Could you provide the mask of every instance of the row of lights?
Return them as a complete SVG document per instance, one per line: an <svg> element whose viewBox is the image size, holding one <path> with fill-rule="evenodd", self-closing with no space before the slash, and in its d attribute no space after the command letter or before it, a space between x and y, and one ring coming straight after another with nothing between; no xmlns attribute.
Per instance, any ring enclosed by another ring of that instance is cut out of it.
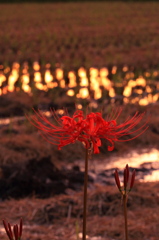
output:
<svg viewBox="0 0 159 240"><path fill-rule="evenodd" d="M66 87L66 82L64 78L64 73L62 68L59 67L55 69L56 81L51 73L50 68L50 64L46 64L46 67L44 75L44 84L42 81L40 70L40 66L38 62L33 62L34 78L34 83L36 88L40 90L47 91L58 86L62 88L67 88L66 94L69 96L75 96L78 98L86 99L90 97L90 89L93 93L93 98L98 99L102 98L102 87L108 91L108 95L113 101L117 95L114 88L114 83L108 78L109 72L107 68L102 68L99 70L93 67L89 69L89 80L88 78L86 69L82 67L78 69L79 85L80 85L79 92L75 93L74 89L77 85L77 79L76 75L74 71L68 71L68 76L69 82ZM150 103L158 101L159 97L159 85L156 86L157 90L155 94L152 95L153 91L147 83L145 77L141 76L134 80L134 72L129 72L127 66L123 66L123 72L126 72L125 77L126 83L124 87L123 94L123 103L129 103L127 102L135 103L137 102L141 105L146 105ZM19 77L19 70L20 66L19 63L14 63L11 70L8 80L7 86L2 87L2 83L6 82L6 78L5 74L10 70L7 67L4 71L0 71L0 95L5 94L9 92L17 91L15 84ZM30 77L28 64L26 63L23 68L22 72L21 81L21 87L23 91L29 93L27 94L32 94L32 90L30 86ZM117 68L118 67L114 66L111 71L112 74L116 74ZM136 97L131 98L132 92L136 92ZM153 75L155 76L159 75L159 72L154 71ZM138 86L144 87L145 91L141 88L133 90ZM144 91L147 93L144 97L140 97L143 95ZM123 82L118 85L123 87Z"/></svg>

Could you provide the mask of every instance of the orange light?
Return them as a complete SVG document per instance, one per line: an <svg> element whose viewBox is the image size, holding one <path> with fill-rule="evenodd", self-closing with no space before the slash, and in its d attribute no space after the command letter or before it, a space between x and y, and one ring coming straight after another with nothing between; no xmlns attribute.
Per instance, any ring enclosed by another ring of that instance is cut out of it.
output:
<svg viewBox="0 0 159 240"><path fill-rule="evenodd" d="M78 69L78 75L80 78L84 77L88 77L86 75L86 69L85 69L82 67Z"/></svg>
<svg viewBox="0 0 159 240"><path fill-rule="evenodd" d="M145 106L145 105L149 104L148 98L146 97L143 98L139 100L139 105Z"/></svg>
<svg viewBox="0 0 159 240"><path fill-rule="evenodd" d="M125 65L122 70L123 70L123 72L129 71L128 70L128 66Z"/></svg>
<svg viewBox="0 0 159 240"><path fill-rule="evenodd" d="M28 93L31 94L31 89L29 85L25 84L23 84L22 87L23 91Z"/></svg>
<svg viewBox="0 0 159 240"><path fill-rule="evenodd" d="M3 82L7 80L6 79L5 75L1 74L0 75L0 86L1 87ZM2 94L2 89L0 87L0 94L1 96Z"/></svg>
<svg viewBox="0 0 159 240"><path fill-rule="evenodd" d="M61 68L57 68L55 72L56 76L56 77L58 80L62 80L63 78L63 70Z"/></svg>
<svg viewBox="0 0 159 240"><path fill-rule="evenodd" d="M140 77L136 79L136 84L144 87L146 86L146 81L141 75Z"/></svg>
<svg viewBox="0 0 159 240"><path fill-rule="evenodd" d="M80 92L75 96L78 98L80 98L85 99L89 97L89 93L88 88L82 88L78 91Z"/></svg>
<svg viewBox="0 0 159 240"><path fill-rule="evenodd" d="M112 74L116 74L117 70L117 66L113 66L112 70Z"/></svg>
<svg viewBox="0 0 159 240"><path fill-rule="evenodd" d="M112 97L112 98L116 96L116 94L114 88L110 88L109 92L109 96Z"/></svg>
<svg viewBox="0 0 159 240"><path fill-rule="evenodd" d="M74 90L71 89L67 91L67 95L70 96L74 96L75 94Z"/></svg>
<svg viewBox="0 0 159 240"><path fill-rule="evenodd" d="M130 86L126 86L124 89L123 94L123 96L128 97L130 97L132 93L132 88Z"/></svg>
<svg viewBox="0 0 159 240"><path fill-rule="evenodd" d="M45 80L46 85L47 84L51 82L52 82L53 78L53 76L51 74L50 70L47 69L45 72L44 78Z"/></svg>
<svg viewBox="0 0 159 240"><path fill-rule="evenodd" d="M99 74L101 78L104 78L108 76L109 72L107 68L101 68Z"/></svg>
<svg viewBox="0 0 159 240"><path fill-rule="evenodd" d="M39 71L40 70L40 66L38 62L37 61L33 63L33 67L34 71Z"/></svg>
<svg viewBox="0 0 159 240"><path fill-rule="evenodd" d="M39 72L35 72L34 75L34 82L40 83L41 81L41 73Z"/></svg>
<svg viewBox="0 0 159 240"><path fill-rule="evenodd" d="M76 105L77 109L82 109L83 108L81 104L78 104Z"/></svg>
<svg viewBox="0 0 159 240"><path fill-rule="evenodd" d="M131 80L128 81L128 86L133 88L134 87L135 87L137 83L136 82L136 81L131 79Z"/></svg>
<svg viewBox="0 0 159 240"><path fill-rule="evenodd" d="M68 87L72 88L77 86L76 80L76 76L74 72L73 71L69 71L68 75L69 81Z"/></svg>

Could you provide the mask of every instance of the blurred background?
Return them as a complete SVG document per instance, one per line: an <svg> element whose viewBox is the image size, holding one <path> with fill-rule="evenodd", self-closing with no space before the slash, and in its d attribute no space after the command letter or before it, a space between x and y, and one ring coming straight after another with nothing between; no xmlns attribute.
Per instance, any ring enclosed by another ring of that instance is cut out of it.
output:
<svg viewBox="0 0 159 240"><path fill-rule="evenodd" d="M54 239L62 240L66 239L75 240L80 238L82 216L82 193L84 170L84 149L80 143L69 145L58 151L56 146L51 145L44 140L26 118L26 113L29 117L33 112L32 108L39 109L51 120L50 108L53 108L59 117L63 115L66 109L71 116L76 109L87 110L97 112L102 110L103 117L107 117L115 109L123 108L123 111L117 122L122 122L137 111L140 113L145 112L145 117L141 125L149 118L149 128L144 134L129 142L117 142L113 152L107 152L107 143L103 142L99 155L94 155L89 170L89 180L90 202L88 230L88 239L104 240L123 239L122 224L122 213L120 207L120 200L114 183L113 174L115 168L119 168L120 174L127 163L137 171L137 184L129 203L131 219L130 224L130 239L143 240L157 240L158 234L157 208L159 201L158 195L159 163L159 52L159 1L61 1L0 1L0 6L0 200L0 213L3 218L8 218L15 222L22 216L25 221L24 239L40 239L51 238L54 233ZM6 239L2 227L0 233L1 239ZM144 211L148 212L146 218ZM61 226L61 221L66 223ZM92 231L92 223L95 227ZM115 209L118 203L119 208ZM138 219L142 219L142 223Z"/></svg>

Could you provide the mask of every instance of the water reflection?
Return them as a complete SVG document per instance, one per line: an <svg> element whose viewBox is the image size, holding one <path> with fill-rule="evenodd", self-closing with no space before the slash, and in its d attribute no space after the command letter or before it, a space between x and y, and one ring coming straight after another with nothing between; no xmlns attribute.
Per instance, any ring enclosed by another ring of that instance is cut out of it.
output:
<svg viewBox="0 0 159 240"><path fill-rule="evenodd" d="M159 162L159 150L158 150L154 148L150 150L146 149L144 149L139 153L133 150L131 153L124 155L126 156L118 157L114 157L113 161L112 161L106 165L106 168L114 168L123 169L127 163L132 167L135 168L139 168L143 163L158 162Z"/></svg>
<svg viewBox="0 0 159 240"><path fill-rule="evenodd" d="M137 168L139 173L138 175L140 176L141 174L141 172L145 174L142 174L142 178L137 179L142 182L148 182L159 181L159 150L158 150L154 148L150 150L150 151L146 149L143 149L141 153L136 153L138 152L133 151L125 156L121 158L122 157L115 157L115 159L111 162L107 164L106 169L113 168L123 169L127 163L133 168Z"/></svg>
<svg viewBox="0 0 159 240"><path fill-rule="evenodd" d="M131 168L135 168L137 172L137 174L136 178L140 181L142 182L159 181L159 150L154 148L150 149L143 149L138 152L134 150L129 153L130 154L126 154L123 156L114 156L112 153L112 156L107 159L101 160L99 160L97 155L95 155L93 159L92 157L91 163L89 167L89 169L97 174L99 174L102 172L111 170L110 171L109 175L113 176L112 175L112 170L113 172L115 168L117 168L122 171L126 165L128 163ZM83 161L79 161L75 163L78 164L83 172L84 170L84 163ZM108 172L107 173L108 176Z"/></svg>
<svg viewBox="0 0 159 240"><path fill-rule="evenodd" d="M142 180L145 182L150 182L159 181L159 170L154 170L150 173L152 174L145 175L144 179Z"/></svg>

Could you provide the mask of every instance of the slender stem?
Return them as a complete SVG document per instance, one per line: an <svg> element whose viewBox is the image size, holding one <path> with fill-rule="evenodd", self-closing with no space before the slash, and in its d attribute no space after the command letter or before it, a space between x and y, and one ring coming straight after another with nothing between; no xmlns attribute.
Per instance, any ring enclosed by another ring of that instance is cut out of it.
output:
<svg viewBox="0 0 159 240"><path fill-rule="evenodd" d="M88 149L86 149L85 160L85 168L84 183L84 189L83 204L83 240L86 240L86 225L87 209L87 192L88 176L88 155L89 157Z"/></svg>
<svg viewBox="0 0 159 240"><path fill-rule="evenodd" d="M125 227L125 240L128 240L128 228L127 213L127 196L125 193L123 196L123 207L124 213Z"/></svg>

